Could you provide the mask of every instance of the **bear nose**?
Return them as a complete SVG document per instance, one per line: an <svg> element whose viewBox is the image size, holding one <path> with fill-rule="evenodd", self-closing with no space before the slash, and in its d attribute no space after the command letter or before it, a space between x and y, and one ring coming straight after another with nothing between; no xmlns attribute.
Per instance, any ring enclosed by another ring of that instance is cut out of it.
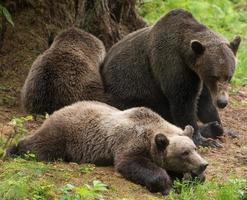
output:
<svg viewBox="0 0 247 200"><path fill-rule="evenodd" d="M201 169L199 169L200 173L201 173L205 171L208 165L208 163L205 163L201 164L199 168Z"/></svg>
<svg viewBox="0 0 247 200"><path fill-rule="evenodd" d="M218 108L222 108L222 109L226 107L228 103L228 101L224 100L217 100L217 104Z"/></svg>

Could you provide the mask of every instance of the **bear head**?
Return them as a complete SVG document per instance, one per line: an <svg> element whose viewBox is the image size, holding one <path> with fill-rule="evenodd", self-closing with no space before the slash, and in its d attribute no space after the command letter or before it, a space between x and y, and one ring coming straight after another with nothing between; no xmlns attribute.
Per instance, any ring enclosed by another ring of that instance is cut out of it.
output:
<svg viewBox="0 0 247 200"><path fill-rule="evenodd" d="M153 138L151 154L153 160L156 164L169 171L183 174L184 173L190 173L194 175L198 175L198 176L204 172L208 165L207 161L202 158L196 150L196 146L192 140L192 135L193 137L194 130L192 126L188 125L185 128L183 132L176 134L167 135L166 133L156 133Z"/></svg>
<svg viewBox="0 0 247 200"><path fill-rule="evenodd" d="M228 86L231 79L235 70L236 61L235 57L240 43L242 39L238 36L229 44L225 42L217 42L208 44L204 44L198 40L191 40L190 47L195 57L195 61L193 69L198 75L203 82L209 90L214 103L218 108L224 108L228 103Z"/></svg>

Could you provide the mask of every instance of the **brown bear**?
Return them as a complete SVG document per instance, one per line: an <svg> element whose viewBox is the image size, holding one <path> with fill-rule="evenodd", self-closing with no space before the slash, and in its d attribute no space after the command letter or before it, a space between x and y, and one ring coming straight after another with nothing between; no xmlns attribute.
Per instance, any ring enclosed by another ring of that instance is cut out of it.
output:
<svg viewBox="0 0 247 200"><path fill-rule="evenodd" d="M226 40L196 20L191 13L181 9L176 9L171 11L160 19L155 25L141 29L126 36L109 50L100 69L105 91L110 94L115 100L113 106L122 109L138 106L145 106L151 108L167 120L172 123L182 128L189 124L193 126L197 134L194 134L194 142L203 145L218 145L215 141L200 136L200 133L207 137L215 138L223 134L221 123L216 106L222 108L226 106L228 101L228 96L227 89L234 72L236 63L235 57L240 41L240 37L237 37L230 43ZM197 123L197 115L201 122L208 124L199 131Z"/></svg>
<svg viewBox="0 0 247 200"><path fill-rule="evenodd" d="M105 102L105 98L101 78L99 72L99 67L105 55L105 48L102 42L91 34L75 28L70 28L57 36L49 49L48 49L35 60L31 68L24 85L21 94L22 103L25 110L30 113L38 114L51 113L60 108L81 100L96 100Z"/></svg>
<svg viewBox="0 0 247 200"><path fill-rule="evenodd" d="M17 155L22 155L29 151L36 154L38 160L49 161L60 159L70 162L83 163L93 163L97 165L114 165L117 171L121 173L126 179L145 186L152 192L160 192L166 194L169 190L171 182L170 178L166 170L178 173L189 173L199 175L204 172L208 164L196 151L196 147L191 139L193 132L193 128L188 126L183 130L171 124L149 109L144 107L139 107L121 111L104 103L89 101L82 101L63 108L53 113L33 135L28 136L23 139L15 146L10 147L6 153L6 157Z"/></svg>

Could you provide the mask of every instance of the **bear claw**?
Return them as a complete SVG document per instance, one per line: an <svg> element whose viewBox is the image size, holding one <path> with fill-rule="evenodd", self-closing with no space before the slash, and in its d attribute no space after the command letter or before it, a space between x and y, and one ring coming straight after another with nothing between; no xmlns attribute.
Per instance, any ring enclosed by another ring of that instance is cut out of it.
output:
<svg viewBox="0 0 247 200"><path fill-rule="evenodd" d="M217 141L211 138L206 138L201 135L199 131L195 136L194 134L194 139L193 137L194 142L197 146L208 147L217 148L221 148L224 146Z"/></svg>

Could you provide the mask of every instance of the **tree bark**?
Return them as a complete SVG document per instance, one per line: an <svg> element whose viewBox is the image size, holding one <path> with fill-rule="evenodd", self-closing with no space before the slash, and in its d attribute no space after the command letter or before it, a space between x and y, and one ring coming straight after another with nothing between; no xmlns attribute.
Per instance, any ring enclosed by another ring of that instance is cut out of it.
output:
<svg viewBox="0 0 247 200"><path fill-rule="evenodd" d="M108 49L125 35L147 25L137 14L135 8L136 0L93 0L95 1L89 0L84 0L83 2L79 0L78 13L77 11L76 23L79 27L93 34L101 39L104 43L107 49Z"/></svg>

